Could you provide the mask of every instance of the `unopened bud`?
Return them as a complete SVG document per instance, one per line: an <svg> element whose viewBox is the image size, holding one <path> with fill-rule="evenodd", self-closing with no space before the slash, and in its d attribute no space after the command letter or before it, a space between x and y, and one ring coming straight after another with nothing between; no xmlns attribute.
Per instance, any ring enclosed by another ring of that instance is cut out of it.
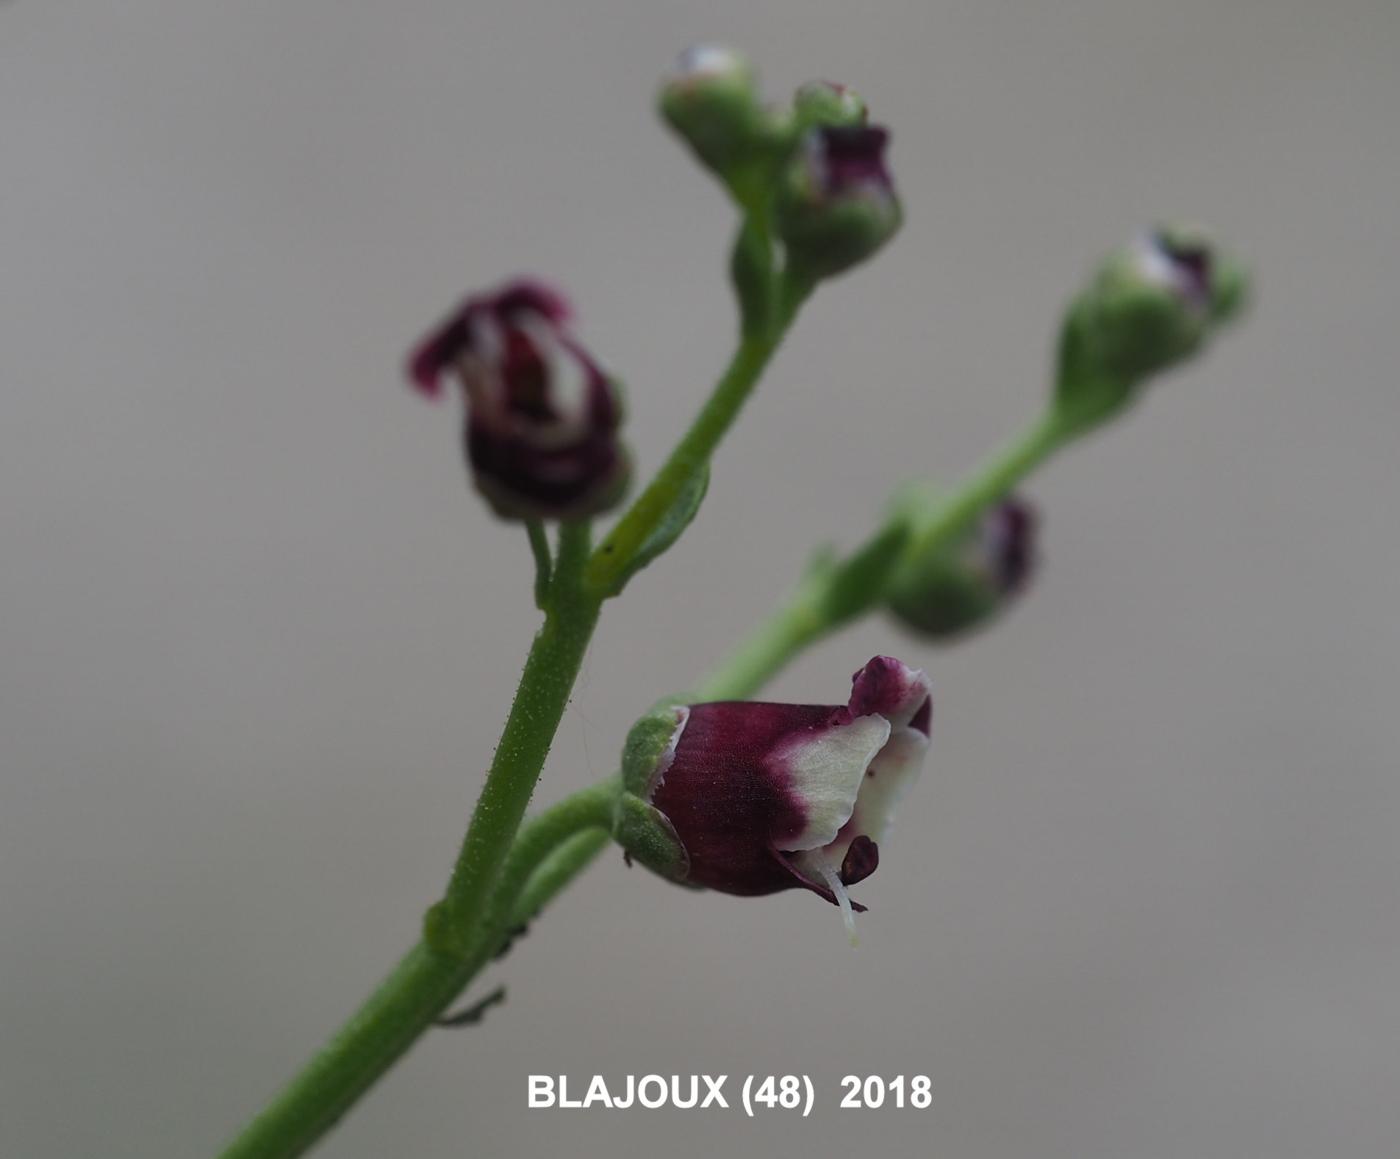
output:
<svg viewBox="0 0 1400 1159"><path fill-rule="evenodd" d="M701 162L740 194L761 179L759 173L771 171L786 146L786 131L775 114L761 104L755 72L748 60L733 50L716 45L700 45L685 51L661 87L659 102L663 117L691 148Z"/></svg>
<svg viewBox="0 0 1400 1159"><path fill-rule="evenodd" d="M1197 354L1217 328L1238 313L1247 292L1241 267L1222 255L1202 232L1182 227L1163 227L1144 233L1108 257L1069 309L1061 336L1057 399L1068 423L1085 428L1112 416L1131 400L1141 382Z"/></svg>
<svg viewBox="0 0 1400 1159"><path fill-rule="evenodd" d="M794 267L812 279L834 276L869 258L893 236L902 222L902 210L883 156L890 135L883 127L853 126L820 126L808 131L784 175L776 204L778 229Z"/></svg>
<svg viewBox="0 0 1400 1159"><path fill-rule="evenodd" d="M1016 599L1027 586L1036 565L1038 518L1027 502L1013 496L989 508L955 544L908 561L898 571L891 582L888 600L891 612L906 626L922 636L947 641L991 622Z"/></svg>
<svg viewBox="0 0 1400 1159"><path fill-rule="evenodd" d="M854 89L842 84L826 81L811 81L803 84L796 91L793 102L794 121L799 131L822 126L836 127L865 125L868 120L868 110L864 101Z"/></svg>
<svg viewBox="0 0 1400 1159"><path fill-rule="evenodd" d="M490 294L469 298L421 342L409 359L408 376L428 396L440 394L444 379L457 379L467 400L465 444L475 484L499 516L509 519L542 518L575 519L605 510L620 499L630 476L630 457L617 436L622 414L619 388L567 329L568 307L562 295L539 282L515 281Z"/></svg>

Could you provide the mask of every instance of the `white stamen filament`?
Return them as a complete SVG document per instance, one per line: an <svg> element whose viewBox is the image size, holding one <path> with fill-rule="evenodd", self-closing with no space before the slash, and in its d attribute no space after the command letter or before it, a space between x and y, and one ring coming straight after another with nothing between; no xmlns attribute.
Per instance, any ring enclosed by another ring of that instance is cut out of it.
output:
<svg viewBox="0 0 1400 1159"><path fill-rule="evenodd" d="M819 853L810 859L836 898L852 947L858 946L858 939L855 927L854 915L847 889L837 873Z"/></svg>

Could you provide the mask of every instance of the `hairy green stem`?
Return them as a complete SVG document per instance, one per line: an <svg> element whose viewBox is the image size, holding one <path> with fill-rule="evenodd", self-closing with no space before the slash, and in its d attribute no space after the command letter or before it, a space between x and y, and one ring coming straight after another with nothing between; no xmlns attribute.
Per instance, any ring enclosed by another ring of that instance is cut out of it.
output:
<svg viewBox="0 0 1400 1159"><path fill-rule="evenodd" d="M611 844L610 828L593 828L576 833L558 845L530 876L516 901L512 914L512 926L517 927L530 921L566 886L593 861L595 857Z"/></svg>
<svg viewBox="0 0 1400 1159"><path fill-rule="evenodd" d="M480 940L466 958L436 953L425 941L415 945L354 1016L310 1063L223 1153L223 1159L257 1159L299 1155L325 1133L443 1012L478 972L490 961L511 931L538 913L607 844L616 779L588 787L538 815L523 826L501 869L499 885Z"/></svg>
<svg viewBox="0 0 1400 1159"><path fill-rule="evenodd" d="M708 463L716 447L733 424L810 290L812 285L784 280L779 285L778 301L770 324L744 334L731 360L702 410L645 490L636 499L593 554L584 577L587 590L599 594L611 591L615 582L686 489L696 474Z"/></svg>
<svg viewBox="0 0 1400 1159"><path fill-rule="evenodd" d="M1015 439L989 458L977 469L937 508L933 517L919 528L908 549L910 555L916 556L942 548L967 529L986 508L1002 498L1073 436L1054 410L1050 410Z"/></svg>
<svg viewBox="0 0 1400 1159"><path fill-rule="evenodd" d="M865 545L845 560L814 568L775 611L757 626L710 675L700 681L694 690L699 700L740 699L750 697L802 651L883 601L884 586L902 559L938 551L962 534L983 510L1000 499L1071 437L1052 414L1045 416L978 468L924 520L920 520L900 553L890 555L882 572L861 571L864 593L841 592L841 599L832 599L842 585L848 585L856 564L903 520L911 518L907 510L898 507Z"/></svg>
<svg viewBox="0 0 1400 1159"><path fill-rule="evenodd" d="M600 603L583 592L579 577L590 545L587 523L563 524L546 619L531 648L517 692L442 901L429 922L429 940L445 952L466 954L526 809L569 698L599 615Z"/></svg>

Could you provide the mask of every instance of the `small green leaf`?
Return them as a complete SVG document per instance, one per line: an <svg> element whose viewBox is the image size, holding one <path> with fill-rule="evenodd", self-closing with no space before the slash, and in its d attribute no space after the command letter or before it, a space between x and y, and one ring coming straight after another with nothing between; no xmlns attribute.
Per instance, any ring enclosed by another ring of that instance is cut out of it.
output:
<svg viewBox="0 0 1400 1159"><path fill-rule="evenodd" d="M709 465L705 464L680 491L675 501L647 538L639 545L632 557L603 594L608 597L617 596L636 573L647 566L671 547L695 517L707 491L709 480Z"/></svg>

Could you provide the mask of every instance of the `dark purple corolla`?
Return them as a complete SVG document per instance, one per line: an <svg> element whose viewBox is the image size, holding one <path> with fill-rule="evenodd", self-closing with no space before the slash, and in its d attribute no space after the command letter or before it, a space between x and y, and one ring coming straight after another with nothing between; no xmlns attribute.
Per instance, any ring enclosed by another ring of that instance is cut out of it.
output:
<svg viewBox="0 0 1400 1159"><path fill-rule="evenodd" d="M807 141L808 162L812 168L814 181L826 196L835 197L866 193L883 198L891 196L893 191L892 179L885 163L884 155L890 134L884 128L862 124L826 126L817 130Z"/></svg>
<svg viewBox="0 0 1400 1159"><path fill-rule="evenodd" d="M1007 608L1027 586L1037 562L1038 517L1032 505L1015 495L989 507L958 540L946 548L910 557L896 572L889 586L888 600L890 608L905 625L932 639L951 639L986 624Z"/></svg>
<svg viewBox="0 0 1400 1159"><path fill-rule="evenodd" d="M466 449L477 487L500 516L507 518L578 518L597 513L619 500L629 475L629 458L618 437L621 407L616 385L568 331L569 306L561 294L542 284L524 280L511 283L491 294L469 298L421 342L408 360L411 380L426 396L440 395L446 377L460 381L467 399Z"/></svg>
<svg viewBox="0 0 1400 1159"><path fill-rule="evenodd" d="M776 202L778 228L793 260L811 277L831 277L870 257L894 235L902 221L902 212L884 156L890 135L885 128L859 123L818 126L807 131L787 171Z"/></svg>
<svg viewBox="0 0 1400 1159"><path fill-rule="evenodd" d="M803 887L840 906L849 926L852 911L865 908L851 902L846 889L874 873L896 803L921 770L932 717L927 676L890 657L875 657L854 676L850 699L844 707L737 702L661 706L639 729L661 722L654 741L624 755L626 787L647 805L654 825L665 827L678 847L669 859L637 855L676 880L737 895L759 895Z"/></svg>

